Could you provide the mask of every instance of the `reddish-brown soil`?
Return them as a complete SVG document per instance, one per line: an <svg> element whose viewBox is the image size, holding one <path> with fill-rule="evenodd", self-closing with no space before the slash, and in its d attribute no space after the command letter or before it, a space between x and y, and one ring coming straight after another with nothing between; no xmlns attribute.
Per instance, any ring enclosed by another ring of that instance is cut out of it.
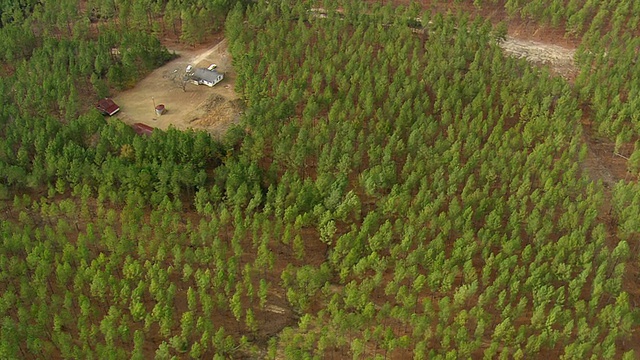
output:
<svg viewBox="0 0 640 360"><path fill-rule="evenodd" d="M430 13L445 13L449 12L453 13L462 12L469 14L471 18L481 16L489 20L494 24L504 22L507 26L508 32L511 36L521 39L553 44L569 48L576 48L579 44L579 39L575 37L569 37L565 36L565 31L562 26L554 27L531 20L524 20L517 18L510 18L504 8L504 1L501 1L494 5L489 4L485 4L480 8L475 7L472 1L459 1L454 2L450 1L426 0L413 1L409 0L391 0L389 1L382 1L383 4L391 3L395 5L409 6L413 2L417 3L424 10L432 11ZM375 0L366 0L371 3L380 2Z"/></svg>
<svg viewBox="0 0 640 360"><path fill-rule="evenodd" d="M153 72L132 89L117 94L114 99L122 108L117 117L130 124L140 122L164 129L173 126L179 129L196 128L207 130L216 135L222 135L227 127L237 120L240 109L234 89L235 74L231 66L231 58L221 37L217 37L206 45L194 47L186 46L171 38L162 41L167 47L175 51L180 57ZM424 9L441 12L462 10L474 16L483 16L495 23L506 21L509 37L525 44L526 52L535 55L537 51L547 51L550 44L570 51L578 46L579 39L564 37L564 30L517 19L509 19L501 4L477 9L469 2L458 4L426 0L420 2ZM255 313L260 327L257 334L252 335L259 344L266 347L266 340L286 327L295 325L296 319L282 289L279 276L288 264L303 265L295 257L291 247L273 238L269 248L275 255L274 268L265 276L272 284L265 309ZM588 118L584 118L584 140L588 146L588 155L582 167L593 180L603 180L606 198L600 216L602 220L609 223L609 235L612 245L615 240L614 219L611 215L611 189L617 181L627 176L625 159L614 154L614 143L593 136ZM175 70L181 73L188 64L206 66L215 62L226 76L224 81L212 88L187 84L185 92L171 77ZM327 248L318 238L317 231L303 230L305 245L305 263L317 266L324 262ZM639 270L633 266L629 266L624 289L630 293L632 305L640 304L640 288L635 282ZM236 326L232 314L223 311L216 320L234 335L247 334L243 326ZM154 114L154 102L166 104L168 110L166 114L159 117ZM620 347L640 347L640 334L634 332L632 340ZM345 350L336 348L329 358L343 358ZM151 358L157 345L152 340L146 349ZM403 358L409 354L392 353L390 358ZM394 0L395 4L408 4L409 0ZM186 210L185 216L196 216L192 210ZM186 308L183 297L181 302L176 305L180 308ZM622 148L620 152L623 156L628 154L628 148ZM243 262L250 262L251 258L245 258ZM383 351L378 349L377 353L383 356ZM369 348L369 355L376 350ZM245 303L245 308L252 307Z"/></svg>
<svg viewBox="0 0 640 360"><path fill-rule="evenodd" d="M537 65L549 66L553 74L564 76L571 84L579 72L573 62L573 55L580 42L580 38L575 36L567 36L563 25L555 27L533 21L508 17L503 4L487 5L478 10L470 1L457 3L427 0L417 1L422 9L442 13L463 11L472 17L481 16L490 20L494 25L504 21L507 27L507 40L501 44L506 53L516 57L523 57ZM607 243L613 249L618 241L616 230L616 219L612 210L612 189L619 180L631 180L627 168L627 159L633 149L632 145L626 144L616 150L614 142L597 136L593 129L589 109L583 109L585 113L582 123L583 129L583 138L588 150L586 158L582 164L582 168L593 181L601 181L604 188L604 199L598 215L599 220L607 225ZM640 273L637 263L629 262L625 272L623 288L630 296L630 303L632 307L640 306L640 286L636 283ZM633 349L636 354L640 353L640 332L632 330L631 338L618 344L621 353ZM382 2L408 6L413 1L405 0L391 0ZM561 354L555 349L548 353L550 358L556 358ZM370 0L371 3L379 1Z"/></svg>

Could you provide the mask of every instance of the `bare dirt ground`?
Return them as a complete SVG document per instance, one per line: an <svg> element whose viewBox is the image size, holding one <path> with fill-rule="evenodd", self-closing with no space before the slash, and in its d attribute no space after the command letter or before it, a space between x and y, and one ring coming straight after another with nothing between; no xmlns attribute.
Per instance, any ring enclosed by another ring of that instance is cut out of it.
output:
<svg viewBox="0 0 640 360"><path fill-rule="evenodd" d="M564 77L571 80L577 73L577 69L574 62L575 49L561 46L551 43L545 43L531 40L527 40L509 36L499 44L506 54L518 58L524 58L533 63L539 65L548 66L552 72Z"/></svg>
<svg viewBox="0 0 640 360"><path fill-rule="evenodd" d="M615 142L609 140L596 135L591 123L589 114L584 116L582 123L584 131L583 140L587 145L588 151L583 166L593 181L601 180L604 186L607 198L611 198L611 191L615 184L620 180L630 180L630 174L627 170L627 160L633 151L633 144L624 144L616 152Z"/></svg>
<svg viewBox="0 0 640 360"><path fill-rule="evenodd" d="M113 98L122 110L115 116L127 124L142 123L165 130L171 126L182 130L190 128L204 130L219 138L224 134L231 124L238 121L241 110L240 101L234 90L236 74L233 69L231 58L227 48L227 42L224 38L212 47L198 50L184 49L177 50L178 58L155 70L131 89L121 92ZM224 80L212 88L202 85L196 85L189 83L183 89L180 81L188 64L197 67L207 67L213 63L217 64L218 70L225 73ZM154 107L159 104L165 104L166 112L160 116L156 115Z"/></svg>

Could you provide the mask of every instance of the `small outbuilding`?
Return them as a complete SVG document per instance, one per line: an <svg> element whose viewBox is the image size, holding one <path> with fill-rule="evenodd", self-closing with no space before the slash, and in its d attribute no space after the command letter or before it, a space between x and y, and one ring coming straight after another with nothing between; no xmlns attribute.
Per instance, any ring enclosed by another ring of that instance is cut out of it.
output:
<svg viewBox="0 0 640 360"><path fill-rule="evenodd" d="M136 123L132 125L133 130L139 135L143 135L150 136L154 130L154 128L143 123Z"/></svg>
<svg viewBox="0 0 640 360"><path fill-rule="evenodd" d="M112 116L120 110L119 106L110 98L104 98L100 100L99 100L97 104L96 103L96 108L104 115Z"/></svg>

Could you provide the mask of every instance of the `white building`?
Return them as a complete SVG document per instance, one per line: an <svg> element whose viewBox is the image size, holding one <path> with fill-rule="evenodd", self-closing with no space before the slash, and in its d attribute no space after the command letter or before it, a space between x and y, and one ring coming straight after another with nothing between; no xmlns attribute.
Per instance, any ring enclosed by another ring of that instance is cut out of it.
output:
<svg viewBox="0 0 640 360"><path fill-rule="evenodd" d="M224 79L224 73L218 72L214 67L206 68L197 68L193 69L188 67L188 75L192 83L199 85L206 85L210 87L214 86L218 83Z"/></svg>

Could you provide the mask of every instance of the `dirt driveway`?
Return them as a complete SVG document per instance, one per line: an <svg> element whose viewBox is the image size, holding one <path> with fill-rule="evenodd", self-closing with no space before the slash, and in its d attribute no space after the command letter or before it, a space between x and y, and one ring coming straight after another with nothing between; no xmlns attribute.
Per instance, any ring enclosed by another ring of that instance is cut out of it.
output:
<svg viewBox="0 0 640 360"><path fill-rule="evenodd" d="M223 39L211 48L202 50L185 50L177 51L178 58L155 70L131 89L124 91L112 98L120 106L121 111L115 116L127 124L142 123L165 130L170 126L180 129L192 128L205 130L218 137L224 134L231 124L238 121L241 109L238 97L234 90L236 76L231 63L231 57L227 48L227 41ZM217 64L218 70L225 73L225 79L212 88L202 85L187 84L184 91L180 80L188 64L197 67L207 67L213 63ZM167 111L161 116L157 116L155 112L155 105L164 104Z"/></svg>

